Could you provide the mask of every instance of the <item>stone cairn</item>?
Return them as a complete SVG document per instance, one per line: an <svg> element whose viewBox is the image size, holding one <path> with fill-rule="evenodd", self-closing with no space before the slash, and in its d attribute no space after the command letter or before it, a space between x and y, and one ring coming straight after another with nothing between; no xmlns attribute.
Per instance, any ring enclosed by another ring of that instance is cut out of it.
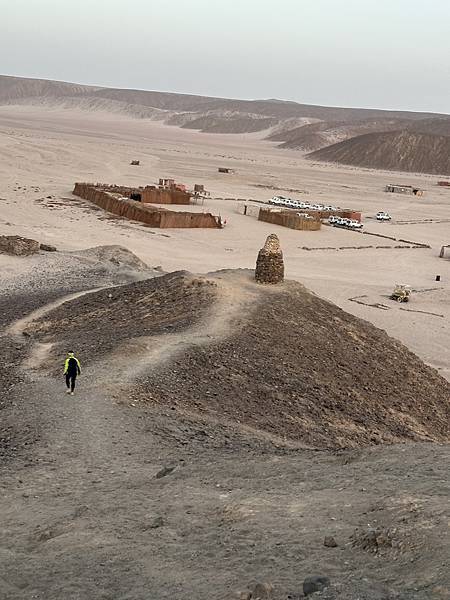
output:
<svg viewBox="0 0 450 600"><path fill-rule="evenodd" d="M270 234L267 238L263 248L259 251L256 265L255 276L255 280L260 283L269 284L277 284L283 282L284 276L284 266L283 255L278 237L276 234Z"/></svg>

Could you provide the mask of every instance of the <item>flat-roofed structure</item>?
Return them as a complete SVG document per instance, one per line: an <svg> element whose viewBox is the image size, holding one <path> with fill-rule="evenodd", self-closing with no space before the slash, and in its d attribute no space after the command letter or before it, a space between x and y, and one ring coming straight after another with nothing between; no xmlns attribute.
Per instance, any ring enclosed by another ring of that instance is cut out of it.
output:
<svg viewBox="0 0 450 600"><path fill-rule="evenodd" d="M420 196L425 192L419 188L414 187L410 185L394 184L388 184L385 188L385 192L405 194Z"/></svg>

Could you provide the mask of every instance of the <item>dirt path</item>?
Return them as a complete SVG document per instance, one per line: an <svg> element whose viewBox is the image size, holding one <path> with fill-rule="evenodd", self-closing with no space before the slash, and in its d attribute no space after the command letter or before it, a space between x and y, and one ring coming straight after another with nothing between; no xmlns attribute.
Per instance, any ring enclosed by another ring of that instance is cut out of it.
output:
<svg viewBox="0 0 450 600"><path fill-rule="evenodd" d="M6 333L19 340L29 324L36 320L41 318L63 304L79 297L104 289L103 287L98 287L67 295L62 297L39 308L22 318L16 321L6 329ZM27 358L23 364L23 369L28 372L38 369L48 356L53 345L50 343L44 343L34 342Z"/></svg>
<svg viewBox="0 0 450 600"><path fill-rule="evenodd" d="M207 345L218 342L229 334L235 327L236 323L243 319L253 309L257 302L258 296L253 286L247 284L244 276L239 284L225 272L209 278L217 284L217 299L205 318L196 325L179 333L167 334L159 336L141 337L130 340L119 346L109 359L113 376L108 378L108 385L119 386L132 382L142 374L169 362L178 355L189 348Z"/></svg>
<svg viewBox="0 0 450 600"><path fill-rule="evenodd" d="M372 600L389 597L388 588L413 590L403 598L428 599L431 587L446 581L444 528L447 487L445 463L448 450L434 445L411 445L408 453L401 447L359 451L340 456L325 453L278 451L253 445L251 430L237 442L228 431L225 445L216 444L222 433L218 426L195 425L159 408L132 406L127 400L127 386L144 370L155 369L191 345L204 345L225 337L257 302L253 292L240 285L236 288L225 273L218 278L219 300L203 321L184 333L157 337L122 347L107 371L102 364L91 364L80 379L75 397L66 396L64 383L27 368L27 379L17 392L18 414L35 411L42 420L44 435L26 458L2 466L0 505L0 596L6 600L98 600L186 600L230 600L259 580L272 580L281 600L299 597L303 577L321 572L340 584L346 600L363 597ZM367 528L367 523L384 528L396 526L403 550L399 553L387 547L385 555L375 556L353 547L349 540L356 528ZM42 316L69 298L65 297L33 312L13 325L9 331L17 336L32 319ZM323 536L334 534L340 546L334 550L323 547ZM116 374L126 371L127 385L123 386ZM422 532L426 530L431 542L424 541Z"/></svg>

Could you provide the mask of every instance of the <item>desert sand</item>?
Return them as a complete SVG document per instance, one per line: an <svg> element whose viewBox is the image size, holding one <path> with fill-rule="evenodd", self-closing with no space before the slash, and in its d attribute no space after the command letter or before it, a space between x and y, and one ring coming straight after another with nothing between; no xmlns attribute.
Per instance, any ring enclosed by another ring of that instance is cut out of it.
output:
<svg viewBox="0 0 450 600"><path fill-rule="evenodd" d="M0 234L26 236L59 249L22 258L0 254L0 515L0 596L8 599L77 600L90 598L142 600L256 600L255 584L270 581L275 590L262 597L278 600L305 598L304 578L319 575L331 583L319 596L325 600L445 600L448 596L448 384L438 373L450 380L450 261L437 258L441 245L450 243L450 190L436 187L436 178L310 163L298 151L277 149L262 133L241 135L207 134L123 115L57 107L0 106ZM212 195L203 205L182 208L219 214L228 221L224 229L153 229L115 217L71 194L76 180L145 186L161 177L171 177L190 186L202 182ZM430 246L411 248L411 244L324 226L317 232L295 231L256 221L258 207L276 193L363 211L364 230ZM270 232L280 237L288 282L272 287L254 283L256 255ZM60 363L69 345L79 353L83 366L74 397L67 395ZM422 197L385 194L383 188L389 182L411 183L426 190ZM414 289L411 303L399 305L388 298L396 282L409 283ZM373 216L381 209L392 213L391 223L378 223ZM438 372L434 372L395 340L399 340ZM232 167L234 174L218 174L218 166ZM361 322L338 307L377 326Z"/></svg>
<svg viewBox="0 0 450 600"><path fill-rule="evenodd" d="M280 238L285 258L287 277L301 282L313 291L348 311L373 323L404 343L443 376L450 380L450 261L437 258L440 246L450 242L450 191L436 186L436 178L429 175L414 175L311 163L297 151L276 149L261 133L236 135L208 134L168 126L156 121L134 119L121 115L29 106L1 106L0 111L0 234L18 234L56 245L61 250L73 251L96 245L117 244L126 247L151 266L161 266L164 271L183 269L199 273L228 268L254 268L256 253L269 233L275 232ZM95 181L128 185L142 185L154 183L161 175L188 184L203 183L212 196L204 205L191 208L220 214L228 221L224 230L152 230L138 224L119 220L73 197L71 193L74 181ZM328 203L363 211L364 230L431 245L430 249L395 249L396 242L327 227L318 232L295 231L259 222L255 217L239 214L244 199L267 201L275 192L322 203ZM16 258L0 256L0 277L4 281L34 267L37 258ZM396 282L411 284L415 291L410 305L396 305L387 298ZM387 194L382 190L388 182L410 183L426 190L422 197ZM373 218L378 210L386 210L394 217L391 223L379 223ZM302 248L376 246L392 247L309 251ZM236 171L231 175L218 174L217 166L228 166ZM142 161L139 167L129 166L134 157ZM379 303L389 307L385 309L367 305ZM286 187L300 192L283 192ZM362 304L349 300L357 296ZM437 274L441 275L441 282L434 281Z"/></svg>

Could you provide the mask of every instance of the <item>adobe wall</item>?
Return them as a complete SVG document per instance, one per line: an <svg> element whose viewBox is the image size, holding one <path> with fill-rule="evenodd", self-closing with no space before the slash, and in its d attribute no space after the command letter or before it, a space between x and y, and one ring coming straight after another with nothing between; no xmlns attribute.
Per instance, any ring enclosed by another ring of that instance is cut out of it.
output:
<svg viewBox="0 0 450 600"><path fill-rule="evenodd" d="M320 219L306 219L299 216L294 213L284 212L279 212L261 208L259 212L258 220L286 227L298 230L302 230L315 231L320 229L322 225Z"/></svg>
<svg viewBox="0 0 450 600"><path fill-rule="evenodd" d="M120 197L119 193L111 193L111 187L97 187L93 184L81 183L76 183L73 192L73 194L89 201L109 212L128 219L138 221L152 227L165 228L219 228L219 224L218 219L210 213L195 213L171 211L153 206L149 204L135 201ZM125 189L131 188L121 188L115 185L114 190Z"/></svg>
<svg viewBox="0 0 450 600"><path fill-rule="evenodd" d="M162 189L148 186L140 191L142 200L143 203L166 204L185 205L189 205L191 197L189 193L175 189Z"/></svg>

